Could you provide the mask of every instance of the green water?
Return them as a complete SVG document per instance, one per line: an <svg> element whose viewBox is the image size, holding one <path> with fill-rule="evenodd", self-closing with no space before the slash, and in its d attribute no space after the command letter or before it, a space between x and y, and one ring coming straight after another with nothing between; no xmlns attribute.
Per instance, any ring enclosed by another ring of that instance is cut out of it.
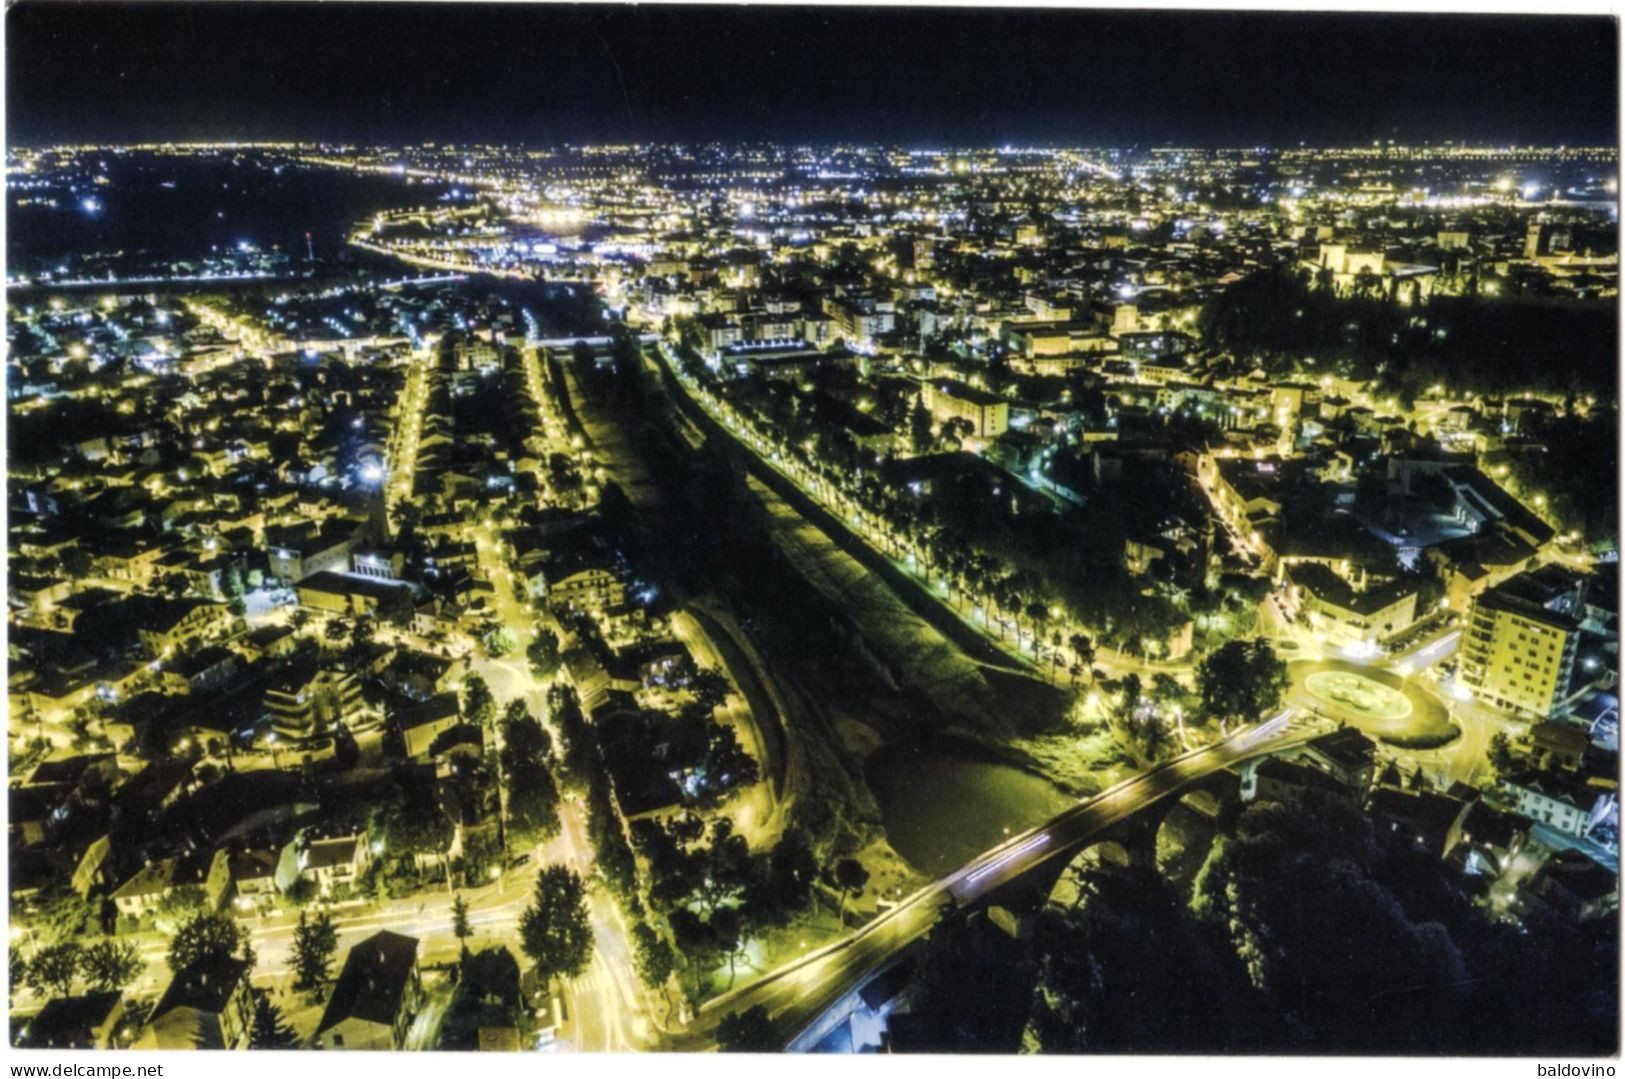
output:
<svg viewBox="0 0 1625 1079"><path fill-rule="evenodd" d="M870 757L865 766L866 780L879 805L890 844L917 870L938 877L960 866L1009 834L1031 827L1072 804L1073 799L1044 779L1015 767L981 758L970 747L938 743L885 746Z"/></svg>

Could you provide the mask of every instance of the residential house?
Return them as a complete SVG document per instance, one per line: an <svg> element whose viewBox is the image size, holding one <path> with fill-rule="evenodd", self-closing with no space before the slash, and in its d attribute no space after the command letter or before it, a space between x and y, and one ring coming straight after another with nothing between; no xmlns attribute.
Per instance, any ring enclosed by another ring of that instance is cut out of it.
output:
<svg viewBox="0 0 1625 1079"><path fill-rule="evenodd" d="M1618 873L1595 861L1582 850L1557 851L1548 858L1534 874L1519 884L1519 902L1524 905L1538 904L1578 922L1602 918L1616 918L1619 907Z"/></svg>
<svg viewBox="0 0 1625 1079"><path fill-rule="evenodd" d="M1375 778L1376 766L1376 745L1354 727L1343 727L1337 730L1310 740L1297 754L1298 759L1332 777L1359 800L1363 801Z"/></svg>
<svg viewBox="0 0 1625 1079"><path fill-rule="evenodd" d="M205 1049L247 1049L252 1028L253 1006L249 962L231 957L220 959L208 959L189 965L174 975L133 1047L140 1049L182 1050Z"/></svg>
<svg viewBox="0 0 1625 1079"><path fill-rule="evenodd" d="M396 722L404 742L406 754L411 760L422 762L428 760L430 748L440 734L461 722L460 707L456 693L442 693L397 715Z"/></svg>
<svg viewBox="0 0 1625 1079"><path fill-rule="evenodd" d="M169 856L144 864L113 892L111 897L120 915L137 918L158 910L165 901L183 889L194 888L206 899L208 879L207 868L200 860L185 856Z"/></svg>
<svg viewBox="0 0 1625 1079"><path fill-rule="evenodd" d="M1531 763L1537 770L1578 772L1583 764L1591 740L1587 728L1564 722L1544 722L1533 725L1529 731Z"/></svg>
<svg viewBox="0 0 1625 1079"><path fill-rule="evenodd" d="M350 949L312 1040L323 1049L344 1050L354 1049L397 1050L404 1048L410 1023L423 997L418 961L419 940L382 929Z"/></svg>
<svg viewBox="0 0 1625 1079"><path fill-rule="evenodd" d="M338 887L351 884L365 871L370 862L371 852L364 834L324 839L312 839L302 834L283 847L276 871L275 882L280 891L287 892L300 880L308 881L321 896L331 896Z"/></svg>
<svg viewBox="0 0 1625 1079"><path fill-rule="evenodd" d="M302 535L267 532L267 554L272 575L290 583L297 583L314 574L326 571L344 571L349 567L361 530L360 522L342 520L325 522L318 530Z"/></svg>
<svg viewBox="0 0 1625 1079"><path fill-rule="evenodd" d="M152 658L160 658L182 648L190 642L223 630L232 623L232 617L226 605L206 601L182 599L153 599L136 631L145 654Z"/></svg>
<svg viewBox="0 0 1625 1079"><path fill-rule="evenodd" d="M1570 777L1563 777L1531 771L1524 771L1501 777L1500 790L1512 803L1516 811L1559 832L1578 837L1586 835L1594 820L1606 816L1612 807L1617 813L1617 791L1604 790Z"/></svg>
<svg viewBox="0 0 1625 1079"><path fill-rule="evenodd" d="M1386 787L1380 787L1370 795L1370 812L1378 833L1392 835L1414 850L1441 858L1448 852L1473 804L1449 795L1428 791L1409 791Z"/></svg>
<svg viewBox="0 0 1625 1079"><path fill-rule="evenodd" d="M113 990L48 1000L39 1012L23 1024L16 1041L17 1047L28 1049L106 1049L111 1047L112 1034L124 1012L124 999L119 991Z"/></svg>

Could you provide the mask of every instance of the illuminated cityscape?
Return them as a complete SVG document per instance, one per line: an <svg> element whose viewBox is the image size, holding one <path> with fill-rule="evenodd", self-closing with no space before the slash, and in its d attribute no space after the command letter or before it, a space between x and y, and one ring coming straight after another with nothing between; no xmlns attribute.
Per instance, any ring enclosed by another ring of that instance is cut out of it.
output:
<svg viewBox="0 0 1625 1079"><path fill-rule="evenodd" d="M102 90L60 91L46 31L89 41L187 15L234 38L253 13L114 5L64 15L25 1L8 15L10 58L39 90L13 89L7 161L9 1039L17 1048L1605 1056L1618 1051L1618 157L1614 129L1612 24L1598 94L1499 128L1439 97L1441 131L1371 135L1306 89L1304 135L1250 144L1225 116L1152 100L1159 136L1059 139L1047 112L953 140L936 129L739 131L718 97L700 128L627 129L661 84L616 53L640 24L610 23L600 133L486 136L425 111L436 130L329 136L320 97L220 78L222 110L308 119L310 133L182 115L168 135L116 104L120 139L97 127ZM1029 17L1049 35L1172 33L1177 14L1048 13ZM902 25L954 42L949 14L826 14L842 36ZM705 13L686 63L705 64L724 24L755 34L771 12ZM801 61L768 49L791 87L828 52L815 39ZM479 17L440 10L447 36L483 42ZM1511 20L1542 57L1561 21ZM1270 50L1311 31L1253 15ZM537 28L596 16L514 7ZM330 16L292 4L275 17L320 27ZM1473 79L1462 55L1438 79Z"/></svg>

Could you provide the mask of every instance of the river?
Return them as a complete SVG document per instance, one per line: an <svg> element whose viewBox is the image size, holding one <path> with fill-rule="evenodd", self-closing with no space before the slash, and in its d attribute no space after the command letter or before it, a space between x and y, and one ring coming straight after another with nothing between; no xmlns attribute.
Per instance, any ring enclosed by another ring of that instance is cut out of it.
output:
<svg viewBox="0 0 1625 1079"><path fill-rule="evenodd" d="M989 760L971 746L942 739L921 743L893 744L876 751L865 763L865 779L879 806L890 845L918 871L937 877L956 869L1006 836L1040 823L1074 802L1071 797L1045 779L1011 765Z"/></svg>

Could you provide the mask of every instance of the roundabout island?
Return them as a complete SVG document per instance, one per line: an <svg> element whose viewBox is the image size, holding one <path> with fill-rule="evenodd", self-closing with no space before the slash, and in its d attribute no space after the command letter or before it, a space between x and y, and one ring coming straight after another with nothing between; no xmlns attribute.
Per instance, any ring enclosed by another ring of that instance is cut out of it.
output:
<svg viewBox="0 0 1625 1079"><path fill-rule="evenodd" d="M1287 669L1292 682L1287 695L1290 704L1318 715L1351 725L1383 743L1402 748L1432 748L1452 742L1460 733L1445 705L1419 684L1396 673L1340 660L1328 660L1292 662Z"/></svg>

